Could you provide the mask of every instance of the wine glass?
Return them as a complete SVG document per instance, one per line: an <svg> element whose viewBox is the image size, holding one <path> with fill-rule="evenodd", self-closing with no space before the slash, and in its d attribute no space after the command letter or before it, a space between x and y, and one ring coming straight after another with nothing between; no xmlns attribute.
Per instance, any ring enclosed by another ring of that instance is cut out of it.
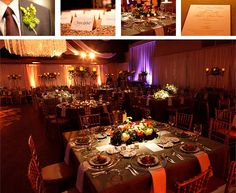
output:
<svg viewBox="0 0 236 193"><path fill-rule="evenodd" d="M175 124L175 116L171 115L170 117L169 115L169 119L168 122L171 127L173 127Z"/></svg>
<svg viewBox="0 0 236 193"><path fill-rule="evenodd" d="M199 137L202 133L202 124L194 124L194 128L193 129L195 137L195 141L198 141Z"/></svg>

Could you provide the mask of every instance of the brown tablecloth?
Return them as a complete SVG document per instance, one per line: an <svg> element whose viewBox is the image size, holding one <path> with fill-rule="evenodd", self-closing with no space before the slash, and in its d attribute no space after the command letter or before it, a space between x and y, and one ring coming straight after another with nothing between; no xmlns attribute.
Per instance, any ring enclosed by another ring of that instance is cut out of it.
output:
<svg viewBox="0 0 236 193"><path fill-rule="evenodd" d="M146 170L142 169L141 166L136 168L140 174L134 177L129 171L124 169L128 163L134 164L135 158L131 159L122 158L119 162L115 167L121 170L121 175L119 176L115 173L110 173L94 178L91 175L91 170L87 170L85 173L84 183L85 191L87 193L121 193L119 192L128 193L132 192L139 193L145 193L150 192L151 184L151 177L150 173ZM167 177L167 191L174 191L176 181L183 181L195 176L201 172L200 167L197 158L191 154L184 153L179 149L179 145L169 149L165 149L161 151L154 153L152 152L144 146L140 145L140 148L138 149L138 153L152 153L159 157L161 153L165 153L175 161L176 163L173 164L168 162L165 169ZM215 177L221 177L224 173L225 166L225 162L227 155L228 150L225 145L219 143L205 138L200 138L199 142L211 149L211 151L206 151L209 157L214 174ZM73 149L71 152L71 157L74 161L75 166L78 167L78 164L86 160L80 152ZM69 140L78 136L78 131L64 133L64 137L66 142ZM111 138L107 138L98 142L97 146L109 144ZM180 160L176 157L172 155L173 150L181 154L184 158L184 160ZM182 138L181 137L181 141L189 142L191 140ZM155 142L156 138L152 141Z"/></svg>

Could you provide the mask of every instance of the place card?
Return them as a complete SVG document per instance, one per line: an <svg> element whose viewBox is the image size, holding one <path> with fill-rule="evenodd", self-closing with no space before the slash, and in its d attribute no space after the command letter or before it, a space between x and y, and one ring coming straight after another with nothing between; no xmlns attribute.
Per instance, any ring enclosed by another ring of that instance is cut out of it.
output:
<svg viewBox="0 0 236 193"><path fill-rule="evenodd" d="M103 14L102 18L101 16L102 20L101 25L106 26L115 26L115 20L116 16L115 18L115 12L106 12L104 16Z"/></svg>
<svg viewBox="0 0 236 193"><path fill-rule="evenodd" d="M71 25L71 29L74 30L88 31L92 31L94 27L94 16L80 15L82 16L77 17L73 17L72 23Z"/></svg>
<svg viewBox="0 0 236 193"><path fill-rule="evenodd" d="M160 147L156 144L154 143L146 143L143 145L152 151L152 152L156 152L161 151L164 149Z"/></svg>
<svg viewBox="0 0 236 193"><path fill-rule="evenodd" d="M230 5L191 5L188 12L182 31L182 35L201 36L230 36L231 34L231 21L230 16L231 18L230 9Z"/></svg>
<svg viewBox="0 0 236 193"><path fill-rule="evenodd" d="M62 12L61 17L61 24L70 24L72 19L72 13L70 12Z"/></svg>
<svg viewBox="0 0 236 193"><path fill-rule="evenodd" d="M73 10L72 12L71 10L72 16L77 16L77 17L85 14L85 11L83 10Z"/></svg>

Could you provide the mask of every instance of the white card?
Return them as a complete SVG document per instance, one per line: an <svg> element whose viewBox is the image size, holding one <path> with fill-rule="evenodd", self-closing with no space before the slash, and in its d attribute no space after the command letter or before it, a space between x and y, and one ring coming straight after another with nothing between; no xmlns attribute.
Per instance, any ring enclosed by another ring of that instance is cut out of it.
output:
<svg viewBox="0 0 236 193"><path fill-rule="evenodd" d="M156 144L154 143L145 143L144 146L151 150L153 152L161 151L164 149L160 147Z"/></svg>
<svg viewBox="0 0 236 193"><path fill-rule="evenodd" d="M111 12L113 13L109 12L106 12L104 16L103 14L101 18L102 18L102 20L101 25L114 26L115 26L115 13Z"/></svg>
<svg viewBox="0 0 236 193"><path fill-rule="evenodd" d="M171 134L169 133L171 132L165 130L157 132L158 135L162 136L167 134Z"/></svg>
<svg viewBox="0 0 236 193"><path fill-rule="evenodd" d="M92 31L94 26L94 17L82 15L83 16L77 17L73 17L72 23L71 25L71 29L74 30L88 31Z"/></svg>
<svg viewBox="0 0 236 193"><path fill-rule="evenodd" d="M72 19L72 13L70 12L62 12L61 17L61 24L70 24Z"/></svg>
<svg viewBox="0 0 236 193"><path fill-rule="evenodd" d="M72 16L77 16L77 17L85 14L86 13L82 10L73 10L72 12L71 10Z"/></svg>
<svg viewBox="0 0 236 193"><path fill-rule="evenodd" d="M188 12L182 31L182 35L201 36L230 36L231 34L231 22L230 5L191 5Z"/></svg>

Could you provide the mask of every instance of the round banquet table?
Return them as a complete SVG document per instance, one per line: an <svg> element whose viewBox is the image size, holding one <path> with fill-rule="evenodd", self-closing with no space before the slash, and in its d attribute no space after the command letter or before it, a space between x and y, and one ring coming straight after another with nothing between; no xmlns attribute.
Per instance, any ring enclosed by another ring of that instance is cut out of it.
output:
<svg viewBox="0 0 236 193"><path fill-rule="evenodd" d="M78 124L79 118L79 116L82 116L88 114L98 114L105 113L110 111L110 103L108 102L99 103L98 101L92 105L79 105L78 102L75 106L75 103L71 103L65 102L58 104L56 110L58 118L59 117L65 117L69 118L73 126L79 127L79 122Z"/></svg>

